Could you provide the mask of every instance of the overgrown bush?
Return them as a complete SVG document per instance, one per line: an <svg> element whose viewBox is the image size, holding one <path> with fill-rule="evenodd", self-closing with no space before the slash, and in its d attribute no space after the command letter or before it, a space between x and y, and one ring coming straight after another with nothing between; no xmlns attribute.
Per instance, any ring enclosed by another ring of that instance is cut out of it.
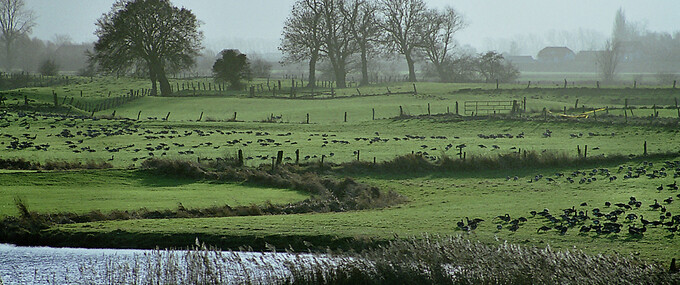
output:
<svg viewBox="0 0 680 285"><path fill-rule="evenodd" d="M89 160L85 162L77 161L49 160L43 163L27 161L25 158L17 158L1 159L0 157L0 169L17 170L59 170L82 169L106 169L114 167L109 162L101 161Z"/></svg>
<svg viewBox="0 0 680 285"><path fill-rule="evenodd" d="M52 59L47 59L43 61L39 67L39 73L44 76L54 76L58 75L59 71L59 67L56 62Z"/></svg>
<svg viewBox="0 0 680 285"><path fill-rule="evenodd" d="M520 153L509 153L494 155L469 155L465 159L443 155L433 160L420 154L410 154L396 157L392 160L378 163L364 162L350 162L337 165L338 172L363 173L369 171L375 172L406 173L440 171L468 171L505 170L527 168L565 167L591 165L605 163L620 163L635 159L651 159L672 158L680 156L679 152L673 152L654 154L638 158L622 155L596 156L582 157L570 155L564 152L554 151L528 151Z"/></svg>

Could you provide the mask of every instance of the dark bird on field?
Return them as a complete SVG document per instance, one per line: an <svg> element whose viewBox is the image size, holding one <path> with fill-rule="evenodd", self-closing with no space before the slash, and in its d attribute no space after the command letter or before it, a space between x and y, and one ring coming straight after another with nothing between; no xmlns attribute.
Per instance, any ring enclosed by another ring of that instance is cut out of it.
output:
<svg viewBox="0 0 680 285"><path fill-rule="evenodd" d="M511 220L511 219L509 215L510 214L506 214L504 215L500 215L496 217L500 219L503 221L508 222Z"/></svg>
<svg viewBox="0 0 680 285"><path fill-rule="evenodd" d="M540 231L544 231L544 232L552 229L552 228L547 226L544 226L540 227L537 231L538 234Z"/></svg>
<svg viewBox="0 0 680 285"><path fill-rule="evenodd" d="M671 197L668 198L663 201L668 204L672 203L673 202L673 198Z"/></svg>
<svg viewBox="0 0 680 285"><path fill-rule="evenodd" d="M585 226L585 225L581 227L579 231L585 233L585 232L589 232L591 229L591 227L589 226Z"/></svg>
<svg viewBox="0 0 680 285"><path fill-rule="evenodd" d="M607 207L610 207L611 205L611 203L607 201L603 204Z"/></svg>
<svg viewBox="0 0 680 285"><path fill-rule="evenodd" d="M661 208L661 206L658 202L656 198L655 201L654 199L655 203L651 205L648 206L655 210L659 208Z"/></svg>
<svg viewBox="0 0 680 285"><path fill-rule="evenodd" d="M502 229L502 225L500 224L497 225L497 230L501 230Z"/></svg>
<svg viewBox="0 0 680 285"><path fill-rule="evenodd" d="M581 206L585 206L589 205L585 202L584 202L579 205Z"/></svg>
<svg viewBox="0 0 680 285"><path fill-rule="evenodd" d="M640 220L643 225L644 226L645 226L651 223L648 220L644 219L644 218L641 214L640 219Z"/></svg>
<svg viewBox="0 0 680 285"><path fill-rule="evenodd" d="M663 189L663 185L661 185L655 189L659 190L657 191L662 191Z"/></svg>

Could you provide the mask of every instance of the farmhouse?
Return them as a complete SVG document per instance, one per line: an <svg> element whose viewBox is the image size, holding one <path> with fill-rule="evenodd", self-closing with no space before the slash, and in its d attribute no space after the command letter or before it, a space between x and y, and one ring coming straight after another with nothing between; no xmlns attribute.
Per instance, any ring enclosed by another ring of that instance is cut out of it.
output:
<svg viewBox="0 0 680 285"><path fill-rule="evenodd" d="M537 57L540 62L552 63L556 63L569 62L575 60L575 53L567 47L546 47L538 53Z"/></svg>

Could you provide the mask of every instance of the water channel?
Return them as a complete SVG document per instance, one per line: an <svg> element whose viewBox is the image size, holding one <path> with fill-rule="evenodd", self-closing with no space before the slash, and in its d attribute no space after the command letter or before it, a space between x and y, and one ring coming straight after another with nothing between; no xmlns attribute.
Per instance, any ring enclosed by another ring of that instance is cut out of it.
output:
<svg viewBox="0 0 680 285"><path fill-rule="evenodd" d="M167 283L190 284L202 280L214 279L226 284L253 283L268 284L289 277L290 271L285 264L300 263L310 264L328 258L307 254L271 253L221 251L202 250L198 251L177 250L173 251L156 250L100 249L33 247L23 247L0 243L0 284L6 285L11 284L130 284Z"/></svg>

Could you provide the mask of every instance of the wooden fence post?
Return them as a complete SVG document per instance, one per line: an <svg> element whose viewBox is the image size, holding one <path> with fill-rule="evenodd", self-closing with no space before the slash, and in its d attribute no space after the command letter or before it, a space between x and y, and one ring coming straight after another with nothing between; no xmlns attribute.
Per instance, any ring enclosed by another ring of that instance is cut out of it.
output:
<svg viewBox="0 0 680 285"><path fill-rule="evenodd" d="M375 120L375 108L372 108L372 120Z"/></svg>
<svg viewBox="0 0 680 285"><path fill-rule="evenodd" d="M138 113L137 120L139 121L140 120L141 112L142 112L141 109Z"/></svg>
<svg viewBox="0 0 680 285"><path fill-rule="evenodd" d="M357 150L357 161L360 161L360 150Z"/></svg>
<svg viewBox="0 0 680 285"><path fill-rule="evenodd" d="M344 122L347 122L347 112L344 112Z"/></svg>
<svg viewBox="0 0 680 285"><path fill-rule="evenodd" d="M577 97L574 107L575 112L578 108L578 103L579 99Z"/></svg>
<svg viewBox="0 0 680 285"><path fill-rule="evenodd" d="M237 117L237 112L234 112L233 121L236 121Z"/></svg>
<svg viewBox="0 0 680 285"><path fill-rule="evenodd" d="M625 119L626 124L628 120L627 112L628 106L628 99L625 99L624 113Z"/></svg>
<svg viewBox="0 0 680 285"><path fill-rule="evenodd" d="M202 119L204 112L201 112L200 116L198 120L200 122Z"/></svg>
<svg viewBox="0 0 680 285"><path fill-rule="evenodd" d="M564 87L566 90L567 86L567 80L565 77L564 82Z"/></svg>
<svg viewBox="0 0 680 285"><path fill-rule="evenodd" d="M643 155L646 156L647 156L648 152L647 154L647 143L648 142L644 141L643 150Z"/></svg>
<svg viewBox="0 0 680 285"><path fill-rule="evenodd" d="M544 120L547 120L547 108L545 107L544 106L543 111Z"/></svg>
<svg viewBox="0 0 680 285"><path fill-rule="evenodd" d="M296 157L295 164L299 164L300 152L299 148L298 150L297 148L295 152Z"/></svg>
<svg viewBox="0 0 680 285"><path fill-rule="evenodd" d="M499 79L496 79L496 89L499 89Z"/></svg>
<svg viewBox="0 0 680 285"><path fill-rule="evenodd" d="M283 158L283 153L285 153L281 150L280 150L277 152L276 163L277 166L282 164Z"/></svg>
<svg viewBox="0 0 680 285"><path fill-rule="evenodd" d="M165 121L167 121L169 117L170 113L169 111L165 118Z"/></svg>
<svg viewBox="0 0 680 285"><path fill-rule="evenodd" d="M399 117L403 116L403 107L401 106L399 106L400 114L399 116L401 116Z"/></svg>
<svg viewBox="0 0 680 285"><path fill-rule="evenodd" d="M242 149L239 149L238 151L237 158L238 166L243 166L244 162L243 153Z"/></svg>
<svg viewBox="0 0 680 285"><path fill-rule="evenodd" d="M597 89L601 88L600 87L600 83L601 82L597 81L596 82Z"/></svg>
<svg viewBox="0 0 680 285"><path fill-rule="evenodd" d="M530 88L531 82L532 81L528 81L527 88L528 90Z"/></svg>
<svg viewBox="0 0 680 285"><path fill-rule="evenodd" d="M677 111L678 115L679 120L680 118L680 108L678 106L678 100L677 98L673 98L675 99L675 107Z"/></svg>
<svg viewBox="0 0 680 285"><path fill-rule="evenodd" d="M309 113L307 113L306 116L306 122L308 125L310 121L309 117Z"/></svg>
<svg viewBox="0 0 680 285"><path fill-rule="evenodd" d="M430 103L428 103L427 106L428 116L432 115L431 114L430 107Z"/></svg>
<svg viewBox="0 0 680 285"><path fill-rule="evenodd" d="M455 106L455 111L456 115L459 115L459 103L457 100Z"/></svg>
<svg viewBox="0 0 680 285"><path fill-rule="evenodd" d="M417 95L418 93L416 88L416 84L414 83L413 85L414 95Z"/></svg>

